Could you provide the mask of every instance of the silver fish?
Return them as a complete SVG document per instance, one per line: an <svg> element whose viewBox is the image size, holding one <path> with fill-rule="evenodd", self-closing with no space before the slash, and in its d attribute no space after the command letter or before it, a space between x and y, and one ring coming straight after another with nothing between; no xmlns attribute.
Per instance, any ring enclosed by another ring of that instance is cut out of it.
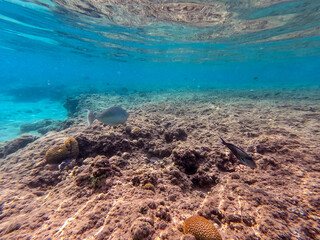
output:
<svg viewBox="0 0 320 240"><path fill-rule="evenodd" d="M220 136L222 143L223 144L229 148L231 152L235 155L238 160L239 158L240 163L241 163L248 166L253 169L257 167L257 166L252 157L247 154L244 150L230 143L225 142Z"/></svg>
<svg viewBox="0 0 320 240"><path fill-rule="evenodd" d="M93 112L90 110L86 110L88 111L87 116L87 125L90 126L93 122L95 120L95 116Z"/></svg>
<svg viewBox="0 0 320 240"><path fill-rule="evenodd" d="M95 116L92 111L88 110L87 120L88 124L89 127L93 122L96 119L107 125L115 126L125 122L128 119L129 115L123 108L119 107L111 107L105 110L104 110Z"/></svg>

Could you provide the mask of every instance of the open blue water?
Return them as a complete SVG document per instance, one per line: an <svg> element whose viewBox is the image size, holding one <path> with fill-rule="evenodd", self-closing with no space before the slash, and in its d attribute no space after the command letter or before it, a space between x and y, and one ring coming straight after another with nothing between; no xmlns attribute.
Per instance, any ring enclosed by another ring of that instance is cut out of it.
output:
<svg viewBox="0 0 320 240"><path fill-rule="evenodd" d="M252 89L257 88L308 87L313 88L320 87L320 1L311 0L289 1L222 1L158 1L129 1L127 5L116 1L106 1L103 6L94 0L82 1L85 6L79 7L78 1L64 1L34 0L30 1L8 0L0 0L0 88L0 141L9 140L19 135L19 125L47 118L65 120L67 113L63 106L64 99L68 96L76 96L82 93L91 92L105 93L114 89L153 90L226 88Z"/></svg>

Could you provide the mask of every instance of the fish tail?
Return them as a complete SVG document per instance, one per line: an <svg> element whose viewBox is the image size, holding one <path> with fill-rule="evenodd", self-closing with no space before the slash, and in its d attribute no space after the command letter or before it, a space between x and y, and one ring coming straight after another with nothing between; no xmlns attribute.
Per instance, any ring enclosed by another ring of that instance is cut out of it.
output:
<svg viewBox="0 0 320 240"><path fill-rule="evenodd" d="M225 146L226 143L223 138L219 136L220 140L221 138L222 144L224 144Z"/></svg>
<svg viewBox="0 0 320 240"><path fill-rule="evenodd" d="M91 110L88 109L87 112L88 110L87 115L87 125L90 126L96 118L94 114Z"/></svg>

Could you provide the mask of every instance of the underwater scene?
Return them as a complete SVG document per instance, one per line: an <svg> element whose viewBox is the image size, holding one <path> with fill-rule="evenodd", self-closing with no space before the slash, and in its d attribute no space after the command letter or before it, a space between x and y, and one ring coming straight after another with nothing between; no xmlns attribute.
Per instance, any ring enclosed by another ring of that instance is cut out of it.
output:
<svg viewBox="0 0 320 240"><path fill-rule="evenodd" d="M0 239L59 240L271 240L320 240L320 0L130 0L0 0Z"/></svg>

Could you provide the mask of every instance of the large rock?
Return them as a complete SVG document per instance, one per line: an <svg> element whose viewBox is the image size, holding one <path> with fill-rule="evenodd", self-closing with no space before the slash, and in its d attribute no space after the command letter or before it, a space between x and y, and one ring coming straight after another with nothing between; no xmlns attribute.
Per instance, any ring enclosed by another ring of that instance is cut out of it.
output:
<svg viewBox="0 0 320 240"><path fill-rule="evenodd" d="M7 142L6 142L0 146L0 157L3 158L10 154L11 154L22 148L23 148L28 144L34 141L40 137L35 135L29 134L24 134L19 137Z"/></svg>

